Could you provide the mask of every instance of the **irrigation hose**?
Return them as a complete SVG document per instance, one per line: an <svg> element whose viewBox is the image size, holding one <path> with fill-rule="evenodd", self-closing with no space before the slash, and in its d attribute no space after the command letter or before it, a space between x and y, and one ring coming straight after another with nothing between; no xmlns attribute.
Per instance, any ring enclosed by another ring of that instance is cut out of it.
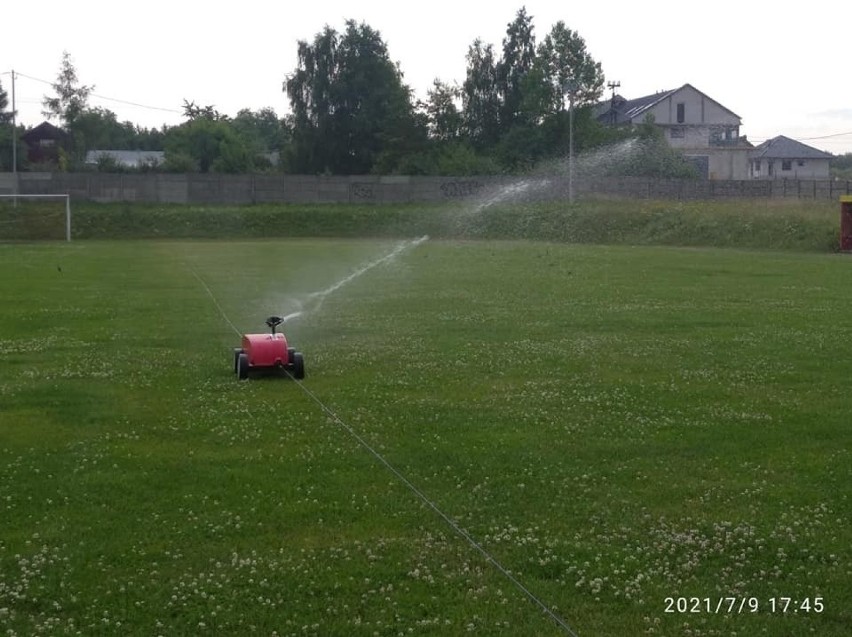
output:
<svg viewBox="0 0 852 637"><path fill-rule="evenodd" d="M350 426L333 410L302 382L285 369L284 371L308 398L312 401L335 423L346 432L363 448L367 451L421 501L431 509L457 534L479 553L485 560L491 564L533 603L537 606L558 626L572 637L580 637L572 629L567 621L549 607L506 568L500 562L415 485ZM192 266L188 265L189 269L201 285L224 320L238 336L242 334L226 314L207 284ZM375 265L389 260L401 252L401 247L399 246L390 253L366 267L360 269L355 276L348 277L347 281L361 274ZM323 298L343 285L337 285L320 293ZM416 246L426 238L409 243Z"/></svg>

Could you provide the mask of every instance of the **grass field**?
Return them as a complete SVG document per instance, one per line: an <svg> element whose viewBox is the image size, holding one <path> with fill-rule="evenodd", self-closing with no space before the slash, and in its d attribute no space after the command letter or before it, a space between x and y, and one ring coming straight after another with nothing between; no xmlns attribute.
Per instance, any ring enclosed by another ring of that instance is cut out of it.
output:
<svg viewBox="0 0 852 637"><path fill-rule="evenodd" d="M852 630L852 508L850 263L844 255L693 248L586 246L536 242L431 240L377 266L327 296L319 309L286 326L289 340L305 353L308 375L302 386L287 379L234 380L231 353L239 331L264 331L264 316L296 310L309 293L328 288L395 247L395 240L294 239L261 241L141 241L0 245L0 633L7 635L447 635L555 635L567 632L350 434L356 433L579 635L849 635ZM698 612L678 612L678 598L698 598Z"/></svg>

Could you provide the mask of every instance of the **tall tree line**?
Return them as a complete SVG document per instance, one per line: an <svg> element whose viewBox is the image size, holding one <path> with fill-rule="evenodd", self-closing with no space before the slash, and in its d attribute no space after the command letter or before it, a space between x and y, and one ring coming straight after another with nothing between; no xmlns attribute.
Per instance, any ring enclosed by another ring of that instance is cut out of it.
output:
<svg viewBox="0 0 852 637"><path fill-rule="evenodd" d="M532 16L522 7L508 25L499 54L493 45L476 38L468 49L466 76L461 86L435 79L425 102L415 102L379 33L367 25L348 21L342 34L328 26L311 41L299 41L297 66L283 84L293 111L293 137L288 166L295 172L354 174L374 172L435 173L492 172L518 170L567 152L568 122L564 98L567 91L576 107L586 110L578 128L579 146L593 143L601 137L587 109L600 97L605 79L600 65L587 51L583 38L560 22L537 44Z"/></svg>
<svg viewBox="0 0 852 637"><path fill-rule="evenodd" d="M591 108L601 97L605 80L601 65L591 56L582 37L559 20L539 40L532 17L523 6L509 23L499 47L476 38L467 49L465 78L460 84L435 78L423 101L416 100L378 31L366 24L348 20L340 32L328 25L311 39L297 42L297 66L283 79L282 90L290 104L291 114L280 118L271 107L255 111L244 109L231 118L213 107L184 100L184 122L178 126L144 129L118 119L112 111L88 106L94 87L81 83L69 54L65 52L52 91L43 101L45 117L58 121L71 136L71 166L79 167L88 149L165 150L166 162L157 169L181 172L246 172L272 169L305 174L481 174L524 171L544 161L567 156L571 129L578 152L610 141L626 133L602 126L593 117ZM8 124L4 118L7 99L0 85L0 147ZM573 127L569 125L569 104L573 107Z"/></svg>
<svg viewBox="0 0 852 637"><path fill-rule="evenodd" d="M362 174L378 169L395 167L406 154L423 151L426 143L426 132L412 105L411 90L403 83L401 70L390 59L387 48L378 31L365 24L357 24L351 20L346 22L344 33L339 33L328 26L310 42L299 41L297 69L286 79L283 87L289 98L293 115L293 142L288 162L293 172L347 174Z"/></svg>

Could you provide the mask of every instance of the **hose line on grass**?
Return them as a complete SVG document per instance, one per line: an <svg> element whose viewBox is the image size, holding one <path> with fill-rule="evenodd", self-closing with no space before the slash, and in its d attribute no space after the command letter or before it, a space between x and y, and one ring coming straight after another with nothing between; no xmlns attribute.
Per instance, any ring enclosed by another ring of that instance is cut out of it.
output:
<svg viewBox="0 0 852 637"><path fill-rule="evenodd" d="M226 322L239 337L241 333L227 316L208 286L195 269L188 265L188 267L197 280L198 280L211 299L214 305L218 310L220 314Z"/></svg>
<svg viewBox="0 0 852 637"><path fill-rule="evenodd" d="M339 416L299 380L292 376L289 371L284 370L290 377L311 400L318 405L321 410L371 454L405 486L441 518L460 536L465 540L513 584L568 634L574 637L578 637L565 620L551 609L470 535L409 480L350 426L343 421Z"/></svg>
<svg viewBox="0 0 852 637"><path fill-rule="evenodd" d="M418 498L438 515L458 535L468 542L486 561L490 563L520 591L571 637L579 637L562 617L549 607L506 568L498 560L459 525L382 455L377 451L336 413L301 381L295 378L286 368L285 372L309 399L315 403L331 420L344 430ZM206 292L224 320L238 336L242 336L240 332L229 318L202 277L191 266L187 266Z"/></svg>

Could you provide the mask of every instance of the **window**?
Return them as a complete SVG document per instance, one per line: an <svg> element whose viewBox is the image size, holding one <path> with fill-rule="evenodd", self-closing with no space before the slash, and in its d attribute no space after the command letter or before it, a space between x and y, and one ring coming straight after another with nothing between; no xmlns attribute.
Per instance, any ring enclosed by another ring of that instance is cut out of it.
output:
<svg viewBox="0 0 852 637"><path fill-rule="evenodd" d="M801 159L799 159L798 161L797 159L797 164L799 167L803 167L805 164L805 160Z"/></svg>
<svg viewBox="0 0 852 637"><path fill-rule="evenodd" d="M676 109L677 111L677 123L685 123L685 103L677 103Z"/></svg>
<svg viewBox="0 0 852 637"><path fill-rule="evenodd" d="M782 171L788 171L792 170L792 160L782 160L782 168L781 166Z"/></svg>
<svg viewBox="0 0 852 637"><path fill-rule="evenodd" d="M738 128L734 126L718 125L710 126L709 144L713 146L732 146L737 144L738 140Z"/></svg>
<svg viewBox="0 0 852 637"><path fill-rule="evenodd" d="M681 139L685 137L685 129L682 127L672 127L670 130L670 137L673 139Z"/></svg>
<svg viewBox="0 0 852 637"><path fill-rule="evenodd" d="M55 141L57 140L51 139L40 139L39 142L39 146L43 148L54 147L55 145Z"/></svg>

